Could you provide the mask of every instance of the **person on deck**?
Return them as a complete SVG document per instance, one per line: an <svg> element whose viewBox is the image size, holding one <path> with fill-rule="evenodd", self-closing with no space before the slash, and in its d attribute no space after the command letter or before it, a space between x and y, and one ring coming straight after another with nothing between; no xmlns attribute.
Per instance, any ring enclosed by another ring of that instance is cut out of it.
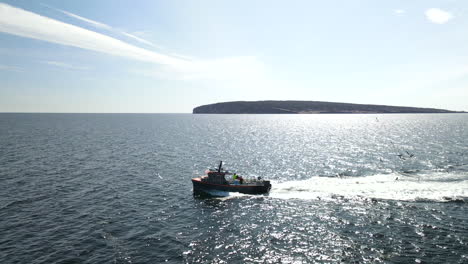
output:
<svg viewBox="0 0 468 264"><path fill-rule="evenodd" d="M238 178L238 176L235 172L233 175L233 180L239 179Z"/></svg>
<svg viewBox="0 0 468 264"><path fill-rule="evenodd" d="M243 177L241 176L239 176L239 180L240 184L243 184Z"/></svg>

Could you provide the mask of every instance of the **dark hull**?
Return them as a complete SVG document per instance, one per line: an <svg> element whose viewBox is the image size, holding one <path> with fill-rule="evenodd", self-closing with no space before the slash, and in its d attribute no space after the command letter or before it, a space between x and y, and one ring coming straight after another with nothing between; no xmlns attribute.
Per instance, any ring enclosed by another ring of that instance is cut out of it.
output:
<svg viewBox="0 0 468 264"><path fill-rule="evenodd" d="M247 194L263 194L268 193L271 188L271 185L268 180L264 182L264 185L256 186L250 185L225 185L202 182L198 179L192 179L193 187L194 192L205 192L214 191L233 192L237 192Z"/></svg>

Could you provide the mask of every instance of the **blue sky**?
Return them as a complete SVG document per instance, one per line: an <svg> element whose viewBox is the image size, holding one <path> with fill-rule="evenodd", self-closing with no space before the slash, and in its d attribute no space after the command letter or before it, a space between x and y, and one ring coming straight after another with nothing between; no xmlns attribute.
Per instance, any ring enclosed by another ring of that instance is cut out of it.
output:
<svg viewBox="0 0 468 264"><path fill-rule="evenodd" d="M241 1L109 1L33 1L0 1L0 112L123 112L127 113L190 112L195 106L223 101L252 100L309 100L428 107L468 111L468 1L365 1Z"/></svg>

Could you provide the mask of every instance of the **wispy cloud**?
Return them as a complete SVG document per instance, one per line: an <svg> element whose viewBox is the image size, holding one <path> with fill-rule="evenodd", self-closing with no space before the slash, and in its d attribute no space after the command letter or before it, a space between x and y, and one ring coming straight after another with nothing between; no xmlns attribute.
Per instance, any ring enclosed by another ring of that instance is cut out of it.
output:
<svg viewBox="0 0 468 264"><path fill-rule="evenodd" d="M82 66L77 66L62 62L56 61L42 61L42 63L57 67L66 69L75 70L88 70L91 68Z"/></svg>
<svg viewBox="0 0 468 264"><path fill-rule="evenodd" d="M397 9L393 10L393 13L396 15L400 16L406 13L407 12L403 9Z"/></svg>
<svg viewBox="0 0 468 264"><path fill-rule="evenodd" d="M138 41L145 44L155 47L160 47L151 42L141 38L129 33L121 31L120 33L128 37Z"/></svg>
<svg viewBox="0 0 468 264"><path fill-rule="evenodd" d="M254 57L243 57L223 58L215 60L201 60L185 59L179 56L174 56L156 52L135 46L114 38L99 33L43 16L18 8L5 4L0 3L0 32L11 34L23 37L36 39L53 43L80 48L129 59L153 63L159 65L158 69L162 75L169 74L171 78L186 79L215 78L241 78L246 77L253 78L253 76L260 74L263 64Z"/></svg>
<svg viewBox="0 0 468 264"><path fill-rule="evenodd" d="M158 46L151 42L135 35L112 27L106 24L87 18L78 15L67 11L43 4L45 6L49 8L53 9L66 15L73 18L77 19L97 28L102 29L119 34L120 34L144 44L158 48Z"/></svg>
<svg viewBox="0 0 468 264"><path fill-rule="evenodd" d="M23 68L15 66L5 65L0 65L0 70L5 71L9 71L22 72L23 70Z"/></svg>
<svg viewBox="0 0 468 264"><path fill-rule="evenodd" d="M52 8L70 17L80 20L89 24L95 27L102 29L109 30L114 30L110 26L103 23L102 23L89 19L77 15L60 9L54 8Z"/></svg>
<svg viewBox="0 0 468 264"><path fill-rule="evenodd" d="M176 66L183 66L189 62L137 47L119 40L102 34L46 17L5 4L0 4L0 31L6 33L29 38L37 39L49 42L91 50L112 55L124 57L137 60Z"/></svg>
<svg viewBox="0 0 468 264"><path fill-rule="evenodd" d="M453 15L450 13L441 9L435 8L430 8L425 11L426 18L433 23L440 24L444 24L448 22L449 20L453 18Z"/></svg>
<svg viewBox="0 0 468 264"><path fill-rule="evenodd" d="M255 57L243 56L245 57L233 57L207 61L199 61L195 62L189 67L179 69L175 69L169 66L163 66L141 69L133 69L132 72L159 79L174 80L198 80L202 79L219 80L242 80L245 82L250 82L258 79L265 75L265 65Z"/></svg>

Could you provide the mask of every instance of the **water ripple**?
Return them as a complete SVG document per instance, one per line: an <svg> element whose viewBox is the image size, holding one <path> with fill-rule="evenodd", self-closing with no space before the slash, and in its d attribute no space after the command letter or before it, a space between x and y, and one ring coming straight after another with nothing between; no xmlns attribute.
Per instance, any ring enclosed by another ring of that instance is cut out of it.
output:
<svg viewBox="0 0 468 264"><path fill-rule="evenodd" d="M0 114L0 263L328 263L468 263L468 141L467 115L169 115ZM190 177L197 176L220 159L226 161L226 167L246 177L263 177L274 180L270 195L260 196L228 194L218 198L193 196Z"/></svg>

